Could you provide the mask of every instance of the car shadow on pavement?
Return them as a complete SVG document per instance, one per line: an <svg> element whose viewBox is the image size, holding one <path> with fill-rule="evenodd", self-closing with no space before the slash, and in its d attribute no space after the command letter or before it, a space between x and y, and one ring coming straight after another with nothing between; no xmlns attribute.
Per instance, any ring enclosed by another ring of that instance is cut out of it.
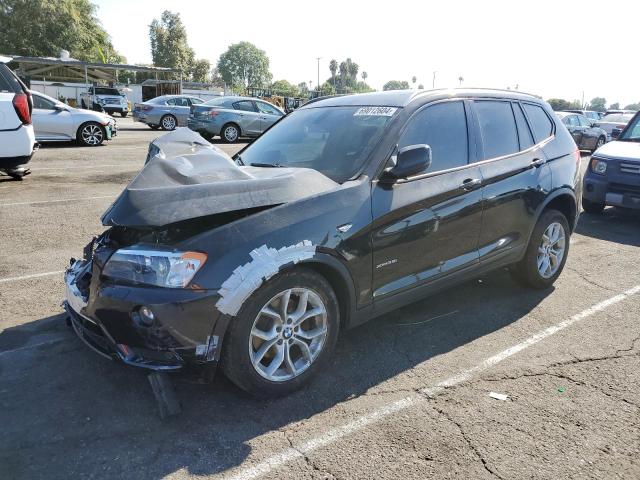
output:
<svg viewBox="0 0 640 480"><path fill-rule="evenodd" d="M178 416L161 421L151 390L143 372L106 360L89 350L70 332L61 315L0 331L0 423L3 433L0 437L0 478L131 477L141 479L154 479L178 472L195 475L208 475L224 472L243 463L257 444L268 444L270 452L290 446L280 430L357 397L366 396L371 389L403 390L431 386L441 379L436 373L440 355L457 354L461 365L473 361L461 347L506 327L522 318L554 290L532 291L515 285L506 271L500 271L390 313L342 334L333 358L308 387L287 397L268 401L248 397L219 373L211 385L190 384L176 379L175 386L184 411ZM48 340L36 342L37 335Z"/></svg>
<svg viewBox="0 0 640 480"><path fill-rule="evenodd" d="M578 234L598 239L637 247L640 246L640 211L615 207L605 208L603 214L590 214L583 212L580 216L576 231Z"/></svg>

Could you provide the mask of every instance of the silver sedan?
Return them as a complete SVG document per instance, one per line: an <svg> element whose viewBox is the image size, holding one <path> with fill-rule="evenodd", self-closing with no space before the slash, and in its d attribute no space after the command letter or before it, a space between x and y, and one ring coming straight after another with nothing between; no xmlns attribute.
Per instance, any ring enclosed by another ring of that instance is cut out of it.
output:
<svg viewBox="0 0 640 480"><path fill-rule="evenodd" d="M187 126L209 140L218 134L224 142L231 143L237 141L240 136L251 137L258 137L286 114L270 103L255 98L235 96L226 96L211 100L203 104L192 107Z"/></svg>
<svg viewBox="0 0 640 480"><path fill-rule="evenodd" d="M32 120L37 141L42 142L76 141L87 146L99 146L106 140L110 140L118 133L115 119L107 114L99 112L73 108L53 98L38 92L31 91L33 100Z"/></svg>
<svg viewBox="0 0 640 480"><path fill-rule="evenodd" d="M133 111L133 120L147 124L150 128L155 129L161 128L169 131L181 126L186 126L190 111L191 106L203 103L202 99L193 96L183 95L163 95L139 104L135 104Z"/></svg>

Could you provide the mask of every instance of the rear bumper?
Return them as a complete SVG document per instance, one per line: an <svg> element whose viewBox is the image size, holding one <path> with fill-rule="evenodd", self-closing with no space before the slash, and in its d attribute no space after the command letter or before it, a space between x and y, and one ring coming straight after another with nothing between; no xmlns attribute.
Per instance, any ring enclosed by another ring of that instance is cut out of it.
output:
<svg viewBox="0 0 640 480"><path fill-rule="evenodd" d="M199 133L206 133L210 135L220 135L221 125L208 120L202 120L196 119L189 117L187 124L188 128Z"/></svg>
<svg viewBox="0 0 640 480"><path fill-rule="evenodd" d="M35 133L32 125L21 125L14 130L0 131L0 162L9 159L27 159L24 163L30 159L36 147Z"/></svg>
<svg viewBox="0 0 640 480"><path fill-rule="evenodd" d="M28 156L6 157L0 157L0 169L4 170L8 170L15 169L24 165L28 164L31 159L39 147L38 143L34 142L31 148L31 152Z"/></svg>

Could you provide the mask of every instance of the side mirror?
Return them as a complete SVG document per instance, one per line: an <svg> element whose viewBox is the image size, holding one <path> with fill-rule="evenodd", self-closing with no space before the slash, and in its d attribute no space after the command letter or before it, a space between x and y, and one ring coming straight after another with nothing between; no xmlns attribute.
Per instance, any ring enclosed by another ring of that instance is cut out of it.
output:
<svg viewBox="0 0 640 480"><path fill-rule="evenodd" d="M399 150L397 155L395 164L384 171L382 179L392 182L400 178L404 178L424 172L431 165L432 159L432 154L430 146L425 144L418 144L404 147Z"/></svg>
<svg viewBox="0 0 640 480"><path fill-rule="evenodd" d="M55 104L57 105L54 105L54 109L59 112L66 111L70 110L65 106L59 104Z"/></svg>

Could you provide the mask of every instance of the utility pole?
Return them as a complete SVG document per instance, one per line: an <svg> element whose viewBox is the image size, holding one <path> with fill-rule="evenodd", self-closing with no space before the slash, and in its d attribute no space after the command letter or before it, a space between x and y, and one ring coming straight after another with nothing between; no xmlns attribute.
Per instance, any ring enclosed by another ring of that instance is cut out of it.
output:
<svg viewBox="0 0 640 480"><path fill-rule="evenodd" d="M437 71L433 71L432 88L435 88L435 83L436 75Z"/></svg>
<svg viewBox="0 0 640 480"><path fill-rule="evenodd" d="M322 57L317 57L317 86L319 94L320 96L320 83L319 79L320 61Z"/></svg>

